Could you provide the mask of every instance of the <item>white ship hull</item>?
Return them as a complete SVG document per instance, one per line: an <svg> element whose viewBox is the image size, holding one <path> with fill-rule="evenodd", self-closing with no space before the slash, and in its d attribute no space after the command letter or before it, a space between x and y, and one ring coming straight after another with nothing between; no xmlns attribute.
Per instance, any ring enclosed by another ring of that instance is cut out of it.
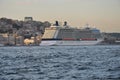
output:
<svg viewBox="0 0 120 80"><path fill-rule="evenodd" d="M50 40L46 41L42 41L40 44L40 46L55 46L53 45L59 46L63 46L72 45L70 46L75 45L73 46L77 45L75 46L79 45L77 46L82 45L80 46L85 45L95 45L99 44L102 40L90 41L62 41L64 40L57 41L59 40L53 41Z"/></svg>

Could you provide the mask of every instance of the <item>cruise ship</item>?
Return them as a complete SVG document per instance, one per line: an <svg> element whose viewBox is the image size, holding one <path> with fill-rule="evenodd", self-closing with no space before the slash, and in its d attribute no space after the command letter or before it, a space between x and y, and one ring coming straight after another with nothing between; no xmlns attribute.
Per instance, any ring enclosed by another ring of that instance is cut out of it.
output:
<svg viewBox="0 0 120 80"><path fill-rule="evenodd" d="M47 46L47 45L51 46L55 45L54 46L56 45L57 46L61 45L59 46L63 46L72 45L70 46L75 45L96 45L102 42L103 40L99 29L93 28L91 28L87 25L85 28L81 29L71 27L67 25L67 21L66 23L65 21L63 26L60 26L57 20L56 23L52 26L48 28L45 29L45 32L42 38L42 42L41 40L40 46Z"/></svg>

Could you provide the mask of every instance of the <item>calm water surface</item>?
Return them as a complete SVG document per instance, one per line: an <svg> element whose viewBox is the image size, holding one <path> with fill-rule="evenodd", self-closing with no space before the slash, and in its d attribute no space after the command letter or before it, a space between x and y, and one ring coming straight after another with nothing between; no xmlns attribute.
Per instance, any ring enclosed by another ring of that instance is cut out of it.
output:
<svg viewBox="0 0 120 80"><path fill-rule="evenodd" d="M38 46L36 47L31 46L27 47L0 47L0 80L120 80L120 46L45 46Z"/></svg>

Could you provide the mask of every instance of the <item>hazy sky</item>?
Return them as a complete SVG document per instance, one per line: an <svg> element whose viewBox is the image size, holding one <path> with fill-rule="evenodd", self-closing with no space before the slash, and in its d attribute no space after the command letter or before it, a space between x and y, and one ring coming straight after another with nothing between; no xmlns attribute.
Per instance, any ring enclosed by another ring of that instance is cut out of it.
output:
<svg viewBox="0 0 120 80"><path fill-rule="evenodd" d="M120 0L0 0L0 17L7 17L7 18L23 20L25 16L31 16L35 19L34 20L44 21L48 21L53 23L53 22L57 20L62 22L67 21L68 21L69 25L77 27L82 27L86 24L88 23L89 24L92 26L96 26L98 28L103 32L120 32Z"/></svg>

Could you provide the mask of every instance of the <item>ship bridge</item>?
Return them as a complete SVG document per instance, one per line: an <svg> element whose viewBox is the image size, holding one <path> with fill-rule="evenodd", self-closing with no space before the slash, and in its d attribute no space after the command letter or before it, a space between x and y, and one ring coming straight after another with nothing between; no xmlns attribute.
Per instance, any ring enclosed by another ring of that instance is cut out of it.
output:
<svg viewBox="0 0 120 80"><path fill-rule="evenodd" d="M45 32L42 38L45 39L50 39L55 38L56 35L58 30L54 27L50 27L52 28L47 28L46 27Z"/></svg>

